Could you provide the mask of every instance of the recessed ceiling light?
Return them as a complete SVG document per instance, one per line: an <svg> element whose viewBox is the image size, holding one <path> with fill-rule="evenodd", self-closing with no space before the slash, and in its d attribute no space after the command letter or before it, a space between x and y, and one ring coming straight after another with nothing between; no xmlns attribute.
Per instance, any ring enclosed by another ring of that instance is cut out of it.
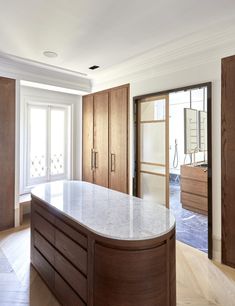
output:
<svg viewBox="0 0 235 306"><path fill-rule="evenodd" d="M52 51L45 51L44 50L43 55L49 58L54 58L58 56L58 54Z"/></svg>
<svg viewBox="0 0 235 306"><path fill-rule="evenodd" d="M101 66L96 65L92 65L94 66L89 67L89 69L94 70L99 68Z"/></svg>

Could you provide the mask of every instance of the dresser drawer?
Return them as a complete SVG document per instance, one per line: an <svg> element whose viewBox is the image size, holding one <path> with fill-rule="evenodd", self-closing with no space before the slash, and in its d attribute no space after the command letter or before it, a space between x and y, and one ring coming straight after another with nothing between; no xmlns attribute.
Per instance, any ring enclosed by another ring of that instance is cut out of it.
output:
<svg viewBox="0 0 235 306"><path fill-rule="evenodd" d="M49 287L53 289L54 287L54 279L55 275L54 270L50 264L47 261L35 248L32 249L33 253L33 264L46 283L47 283Z"/></svg>
<svg viewBox="0 0 235 306"><path fill-rule="evenodd" d="M181 193L181 202L183 207L187 209L195 211L200 213L207 214L208 210L208 198L188 193L182 192Z"/></svg>
<svg viewBox="0 0 235 306"><path fill-rule="evenodd" d="M62 256L59 252L55 251L55 268L63 277L67 282L84 301L87 302L87 279L67 260Z"/></svg>
<svg viewBox="0 0 235 306"><path fill-rule="evenodd" d="M65 281L61 278L59 274L55 272L55 292L58 297L60 302L65 306L86 306L86 305L77 295Z"/></svg>
<svg viewBox="0 0 235 306"><path fill-rule="evenodd" d="M62 221L60 219L56 218L56 224L57 228L61 230L63 232L68 236L71 238L84 248L87 249L87 240L86 236L74 229L73 228Z"/></svg>
<svg viewBox="0 0 235 306"><path fill-rule="evenodd" d="M181 190L182 192L186 192L194 194L205 197L209 196L208 195L208 186L207 182L203 182L189 179L183 178L181 178Z"/></svg>
<svg viewBox="0 0 235 306"><path fill-rule="evenodd" d="M87 274L87 251L85 250L72 240L64 234L58 230L56 228L55 233L55 245L58 250L71 262L81 271L85 274Z"/></svg>
<svg viewBox="0 0 235 306"><path fill-rule="evenodd" d="M40 235L40 233L35 230L34 233L34 244L35 246L43 255L53 266L54 264L54 258L55 250L52 245Z"/></svg>
<svg viewBox="0 0 235 306"><path fill-rule="evenodd" d="M181 177L184 178L189 178L195 180L206 182L208 181L208 175L207 168L205 167L196 167L188 165L182 165L180 169Z"/></svg>

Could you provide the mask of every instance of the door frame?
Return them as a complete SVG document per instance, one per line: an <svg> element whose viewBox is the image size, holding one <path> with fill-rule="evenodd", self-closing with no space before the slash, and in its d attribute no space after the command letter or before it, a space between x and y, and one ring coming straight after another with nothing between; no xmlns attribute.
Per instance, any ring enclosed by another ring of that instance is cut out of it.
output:
<svg viewBox="0 0 235 306"><path fill-rule="evenodd" d="M207 128L208 134L207 138L208 154L208 173L207 171L208 177L208 258L211 259L213 258L213 240L212 236L213 226L213 212L212 189L212 82L207 82L205 83L201 83L188 86L182 87L146 94L133 97L133 106L134 120L135 128L134 126L135 143L134 148L135 152L134 157L135 155L135 167L133 187L133 195L138 196L137 189L138 191L139 178L138 180L139 166L138 162L139 158L139 134L137 122L138 110L137 106L140 102L140 100L157 96L169 95L170 93L187 90L194 89L202 87L207 87Z"/></svg>

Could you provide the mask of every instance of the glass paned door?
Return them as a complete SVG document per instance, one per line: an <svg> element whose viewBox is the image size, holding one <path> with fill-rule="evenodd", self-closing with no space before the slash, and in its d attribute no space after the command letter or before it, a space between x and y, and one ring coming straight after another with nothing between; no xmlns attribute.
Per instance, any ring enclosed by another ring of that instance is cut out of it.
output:
<svg viewBox="0 0 235 306"><path fill-rule="evenodd" d="M68 109L64 106L56 106L36 104L28 104L28 127L27 131L28 135L26 158L26 171L27 175L26 180L26 189L37 184L50 181L68 178L68 158L69 144L68 135L69 131L68 122Z"/></svg>
<svg viewBox="0 0 235 306"><path fill-rule="evenodd" d="M169 96L159 96L148 99L139 100L137 113L138 135L138 195L144 199L154 201L167 207L169 207Z"/></svg>

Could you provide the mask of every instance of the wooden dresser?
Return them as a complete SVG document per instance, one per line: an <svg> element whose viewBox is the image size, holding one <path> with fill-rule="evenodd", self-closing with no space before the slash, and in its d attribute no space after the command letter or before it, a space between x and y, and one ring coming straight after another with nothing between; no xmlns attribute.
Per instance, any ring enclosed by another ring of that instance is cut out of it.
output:
<svg viewBox="0 0 235 306"><path fill-rule="evenodd" d="M185 165L181 165L181 199L182 207L189 210L200 213L204 214L208 214L208 180L207 167L201 166Z"/></svg>

